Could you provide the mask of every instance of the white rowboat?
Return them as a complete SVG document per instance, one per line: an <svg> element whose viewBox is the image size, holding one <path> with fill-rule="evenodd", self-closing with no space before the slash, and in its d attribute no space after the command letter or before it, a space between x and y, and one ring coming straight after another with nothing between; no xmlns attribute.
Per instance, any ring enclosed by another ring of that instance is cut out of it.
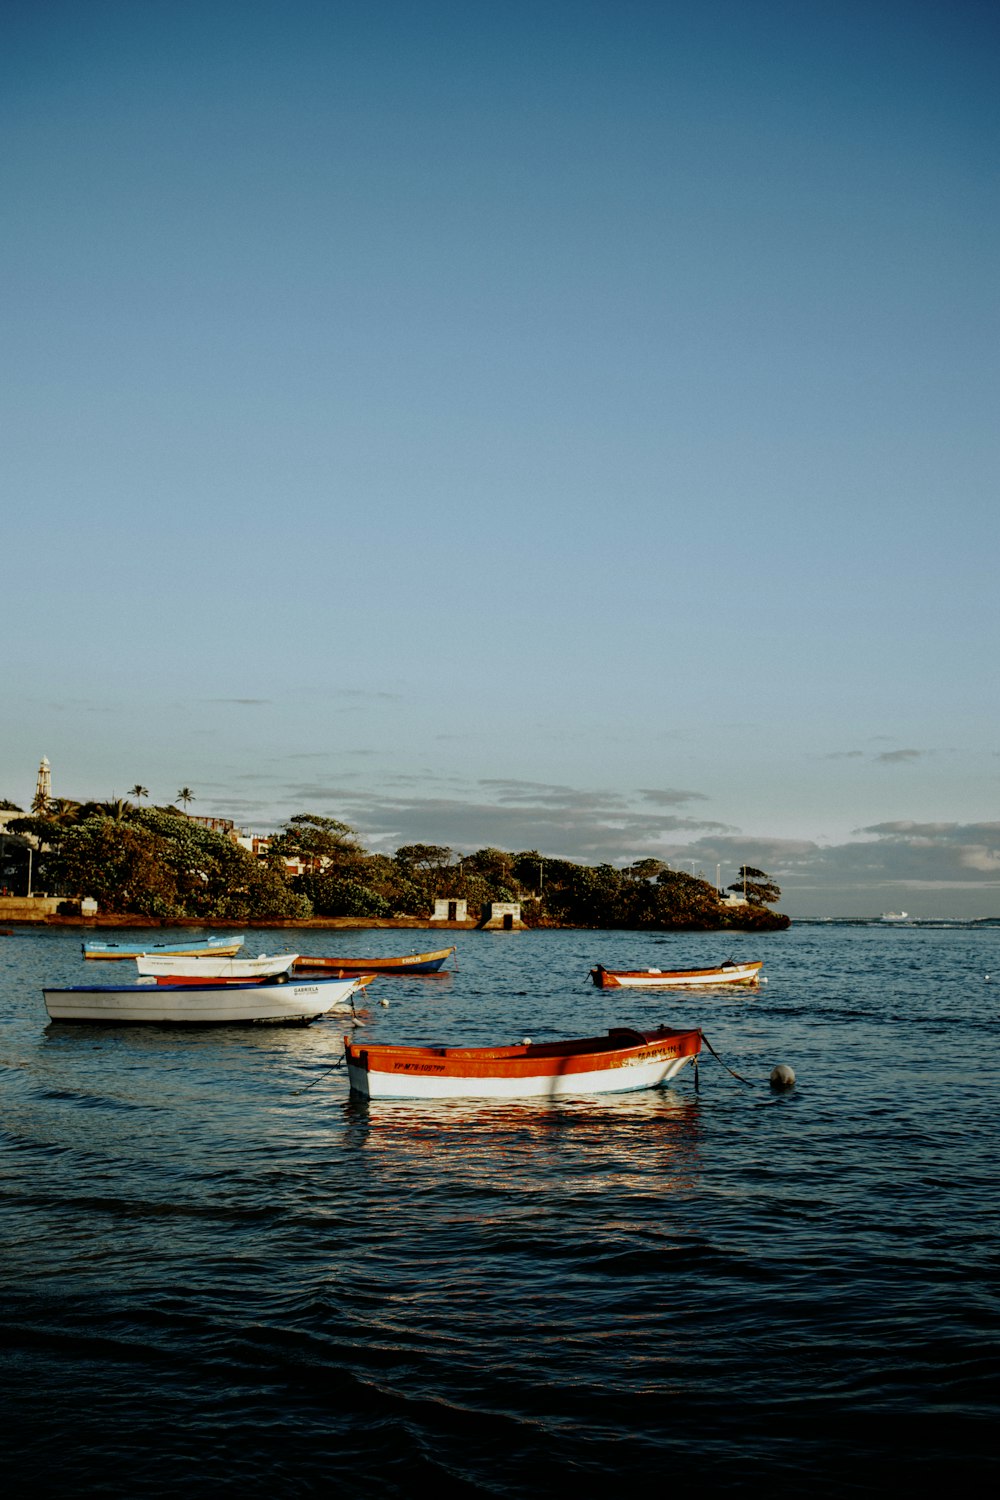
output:
<svg viewBox="0 0 1000 1500"><path fill-rule="evenodd" d="M289 972L298 954L261 955L256 958L233 958L214 956L155 955L147 954L136 958L137 972L143 976L239 980L258 979Z"/></svg>
<svg viewBox="0 0 1000 1500"><path fill-rule="evenodd" d="M657 989L696 988L712 988L722 986L738 986L756 988L759 984L763 961L755 961L739 964L732 961L717 967L700 969L670 970L655 968L633 971L613 971L599 965L591 971L591 977L598 988L606 989L623 987Z"/></svg>

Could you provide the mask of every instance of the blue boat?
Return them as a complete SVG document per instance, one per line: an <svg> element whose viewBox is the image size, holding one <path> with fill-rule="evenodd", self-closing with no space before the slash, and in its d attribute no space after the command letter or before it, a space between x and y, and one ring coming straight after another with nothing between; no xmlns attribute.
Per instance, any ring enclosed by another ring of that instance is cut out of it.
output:
<svg viewBox="0 0 1000 1500"><path fill-rule="evenodd" d="M205 955L228 957L235 955L244 944L244 934L229 936L210 936L205 938L159 944L113 943L98 941L83 942L82 948L83 958L108 960L131 959L146 955L194 956Z"/></svg>

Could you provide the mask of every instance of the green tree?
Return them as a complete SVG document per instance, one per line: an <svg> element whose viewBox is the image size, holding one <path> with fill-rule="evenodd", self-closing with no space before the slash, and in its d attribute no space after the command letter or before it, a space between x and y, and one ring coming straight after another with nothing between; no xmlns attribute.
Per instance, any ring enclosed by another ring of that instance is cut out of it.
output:
<svg viewBox="0 0 1000 1500"><path fill-rule="evenodd" d="M730 891L744 895L750 905L759 907L773 904L779 900L781 895L780 887L762 870L749 866L740 866L739 879L728 887Z"/></svg>
<svg viewBox="0 0 1000 1500"><path fill-rule="evenodd" d="M282 829L270 842L268 853L269 860L277 863L287 858L322 861L324 865L352 863L364 853L353 828L339 820L312 814L298 814L285 823Z"/></svg>
<svg viewBox="0 0 1000 1500"><path fill-rule="evenodd" d="M47 815L61 826L68 827L80 820L81 810L81 804L71 799L63 798L54 798L48 804Z"/></svg>
<svg viewBox="0 0 1000 1500"><path fill-rule="evenodd" d="M488 845L461 860L462 873L468 878L478 878L485 883L491 900L516 900L517 879L514 873L514 859L510 853Z"/></svg>
<svg viewBox="0 0 1000 1500"><path fill-rule="evenodd" d="M176 794L176 801L182 803L186 812L189 805L192 801L196 800L194 793L187 786L183 786Z"/></svg>
<svg viewBox="0 0 1000 1500"><path fill-rule="evenodd" d="M306 874L296 882L296 888L311 901L313 909L318 915L338 917L382 918L392 916L393 906L389 900L362 880L332 872L325 872L318 874Z"/></svg>
<svg viewBox="0 0 1000 1500"><path fill-rule="evenodd" d="M678 926L702 929L718 926L720 921L720 910L717 891L710 882L682 871L666 869L660 872L651 888L651 896L647 910L648 926Z"/></svg>
<svg viewBox="0 0 1000 1500"><path fill-rule="evenodd" d="M449 847L420 843L402 846L396 850L395 858L402 868L412 871L431 872L441 871L450 864L453 852Z"/></svg>
<svg viewBox="0 0 1000 1500"><path fill-rule="evenodd" d="M291 890L285 880L224 834L204 827L177 811L152 808L136 810L129 819L116 819L97 807L86 817L68 829L58 829L58 845L51 853L51 866L61 888L69 895L94 895L106 910L166 919L182 916L242 920L309 916L312 907L305 896Z"/></svg>
<svg viewBox="0 0 1000 1500"><path fill-rule="evenodd" d="M133 804L124 799L115 797L106 802L98 805L99 809L116 822L126 821L135 810Z"/></svg>
<svg viewBox="0 0 1000 1500"><path fill-rule="evenodd" d="M93 895L103 909L115 912L132 912L156 918L168 918L183 914L184 907L178 891L176 873L162 858L158 840L151 830L105 817L92 817L67 829L52 860L53 870L61 887L75 896Z"/></svg>
<svg viewBox="0 0 1000 1500"><path fill-rule="evenodd" d="M540 895L544 888L545 872L545 860L538 850L519 851L512 859L512 873L520 888Z"/></svg>
<svg viewBox="0 0 1000 1500"><path fill-rule="evenodd" d="M137 782L133 787L129 789L129 795L135 797L137 801L140 805L143 798L148 798L149 794L148 788Z"/></svg>

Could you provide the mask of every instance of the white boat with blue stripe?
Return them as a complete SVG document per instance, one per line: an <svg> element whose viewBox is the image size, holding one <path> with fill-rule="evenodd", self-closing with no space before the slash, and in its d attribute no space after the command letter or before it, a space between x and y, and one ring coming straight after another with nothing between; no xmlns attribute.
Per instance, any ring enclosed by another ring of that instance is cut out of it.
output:
<svg viewBox="0 0 1000 1500"><path fill-rule="evenodd" d="M370 981L370 976L356 976L346 980L318 979L303 983L278 982L158 984L153 978L130 985L47 988L42 992L50 1021L95 1024L136 1024L202 1026L307 1024L332 1011L354 1013L353 997Z"/></svg>

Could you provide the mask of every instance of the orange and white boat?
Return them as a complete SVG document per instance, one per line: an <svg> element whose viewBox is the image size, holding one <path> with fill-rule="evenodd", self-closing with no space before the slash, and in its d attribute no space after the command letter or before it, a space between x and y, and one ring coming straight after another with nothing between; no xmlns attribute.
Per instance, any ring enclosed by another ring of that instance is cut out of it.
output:
<svg viewBox="0 0 1000 1500"><path fill-rule="evenodd" d="M701 1030L674 1031L662 1027L647 1032L618 1026L602 1037L495 1047L427 1047L357 1044L344 1037L347 1072L352 1092L373 1099L512 1098L555 1098L586 1094L629 1092L657 1087L667 1082L698 1057L702 1042Z"/></svg>
<svg viewBox="0 0 1000 1500"><path fill-rule="evenodd" d="M730 961L718 967L696 969L670 970L654 968L630 971L608 970L601 964L589 972L597 988L606 989L623 987L656 989L703 988L726 986L758 987L763 961L740 963Z"/></svg>

